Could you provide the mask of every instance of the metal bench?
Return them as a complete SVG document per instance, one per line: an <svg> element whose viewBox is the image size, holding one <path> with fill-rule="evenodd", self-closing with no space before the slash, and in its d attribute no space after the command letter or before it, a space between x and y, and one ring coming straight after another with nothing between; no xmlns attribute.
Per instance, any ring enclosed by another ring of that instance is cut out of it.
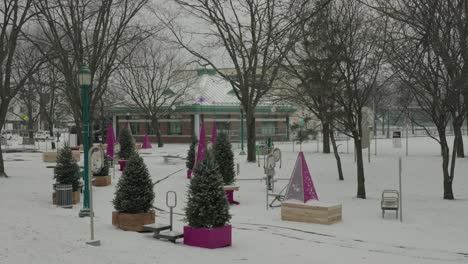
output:
<svg viewBox="0 0 468 264"><path fill-rule="evenodd" d="M381 205L382 213L382 217L384 218L386 209L387 210L391 210L396 212L396 218L398 218L399 202L399 192L396 190L384 190L382 193Z"/></svg>
<svg viewBox="0 0 468 264"><path fill-rule="evenodd" d="M148 225L144 225L144 231L150 232L154 232L153 237L159 240L160 238L165 239L174 243L176 243L176 240L184 237L184 234L180 232L174 231L173 230L173 208L176 207L177 203L177 196L175 192L173 191L168 191L166 194L166 204L170 209L170 220L169 225L152 224ZM169 200L169 194L173 194L173 202L174 203L170 204Z"/></svg>

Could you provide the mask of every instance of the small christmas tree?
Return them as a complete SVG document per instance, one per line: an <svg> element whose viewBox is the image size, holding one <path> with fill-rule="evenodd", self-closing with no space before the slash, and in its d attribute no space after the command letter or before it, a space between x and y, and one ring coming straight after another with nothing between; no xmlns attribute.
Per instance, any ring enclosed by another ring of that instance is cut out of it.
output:
<svg viewBox="0 0 468 264"><path fill-rule="evenodd" d="M104 165L103 167L98 173L94 173L93 176L108 176L109 174L109 162L106 157L104 160Z"/></svg>
<svg viewBox="0 0 468 264"><path fill-rule="evenodd" d="M194 178L191 180L189 188L187 206L185 209L186 219L191 227L196 228L212 228L221 227L227 224L231 218L229 212L229 208L225 193L223 189L223 182L211 152L208 152L205 158L198 164L194 170Z"/></svg>
<svg viewBox="0 0 468 264"><path fill-rule="evenodd" d="M192 142L188 151L186 165L187 169L191 170L194 168L195 160L196 149L196 145L198 141L194 138L193 137Z"/></svg>
<svg viewBox="0 0 468 264"><path fill-rule="evenodd" d="M229 185L233 184L235 180L234 161L234 155L232 151L232 147L230 142L226 133L219 133L217 136L216 142L213 148L213 152L214 158L218 166L219 171L223 179L224 185Z"/></svg>
<svg viewBox="0 0 468 264"><path fill-rule="evenodd" d="M79 178L80 176L79 171L79 167L77 163L73 158L72 152L69 146L65 145L63 149L62 149L57 157L57 165L54 171L55 175L56 182L60 184L69 184L73 186L73 191L77 191L79 186Z"/></svg>
<svg viewBox="0 0 468 264"><path fill-rule="evenodd" d="M153 189L153 184L146 166L142 158L135 152L130 158L124 171L116 187L115 197L113 201L114 208L118 211L124 213L146 213L152 208L155 195Z"/></svg>
<svg viewBox="0 0 468 264"><path fill-rule="evenodd" d="M123 160L128 160L132 155L135 151L135 147L133 138L129 130L129 128L122 128L120 131L119 139L120 143L120 147L119 158Z"/></svg>

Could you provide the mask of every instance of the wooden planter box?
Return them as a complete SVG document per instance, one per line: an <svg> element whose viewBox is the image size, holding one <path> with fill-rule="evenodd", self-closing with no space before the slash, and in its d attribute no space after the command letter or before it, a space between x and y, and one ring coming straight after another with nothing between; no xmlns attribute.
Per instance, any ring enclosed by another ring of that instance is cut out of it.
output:
<svg viewBox="0 0 468 264"><path fill-rule="evenodd" d="M93 179L94 177L93 185L98 187L107 186L111 184L111 176L94 176Z"/></svg>
<svg viewBox="0 0 468 264"><path fill-rule="evenodd" d="M212 228L195 228L188 226L184 226L184 244L186 245L199 247L212 249L217 248L229 246L232 244L232 225L226 225L222 227Z"/></svg>
<svg viewBox="0 0 468 264"><path fill-rule="evenodd" d="M72 196L73 204L77 204L80 203L80 192L78 191L74 191L73 193L72 191ZM53 202L53 205L56 205L57 204L56 197L56 192L53 192L52 198Z"/></svg>
<svg viewBox="0 0 468 264"><path fill-rule="evenodd" d="M43 161L46 162L56 162L57 160L58 153L54 151L55 152L43 152ZM72 155L75 161L79 162L80 160L80 152L78 151L72 151Z"/></svg>
<svg viewBox="0 0 468 264"><path fill-rule="evenodd" d="M310 223L324 224L328 225L342 221L342 208L341 204L337 204L317 202L305 204L297 203L293 202L283 201L281 208L281 219L283 220Z"/></svg>
<svg viewBox="0 0 468 264"><path fill-rule="evenodd" d="M140 232L144 231L144 225L152 224L155 223L155 212L152 210L146 213L131 214L125 213L121 213L116 211L112 212L112 224L118 228L127 231L133 231Z"/></svg>

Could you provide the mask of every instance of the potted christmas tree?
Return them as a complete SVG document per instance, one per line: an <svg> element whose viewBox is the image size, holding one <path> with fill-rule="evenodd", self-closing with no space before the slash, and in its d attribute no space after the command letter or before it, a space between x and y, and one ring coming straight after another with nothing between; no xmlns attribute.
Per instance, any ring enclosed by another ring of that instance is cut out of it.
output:
<svg viewBox="0 0 468 264"><path fill-rule="evenodd" d="M104 161L104 165L102 169L97 173L95 173L93 174L94 178L93 185L96 186L107 186L111 184L111 177L109 174L109 163L107 159L107 157Z"/></svg>
<svg viewBox="0 0 468 264"><path fill-rule="evenodd" d="M186 220L189 226L184 226L184 244L212 249L231 245L232 235L232 227L228 223L231 217L229 213L229 208L223 188L223 181L216 164L210 152L204 159L200 161L194 170L194 177L190 182L187 205L185 209Z"/></svg>
<svg viewBox="0 0 468 264"><path fill-rule="evenodd" d="M69 146L65 145L63 149L59 153L57 160L57 165L54 171L54 177L56 181L56 184L63 184L72 185L72 201L74 205L80 202L80 194L78 190L79 186L79 178L80 176L79 167L76 161L73 157L72 151ZM53 204L56 204L56 195L54 191L53 196Z"/></svg>
<svg viewBox="0 0 468 264"><path fill-rule="evenodd" d="M153 189L153 184L146 166L142 158L135 152L128 161L127 166L117 184L116 188L115 197L113 203L115 210L112 216L112 224L123 230L130 231L143 231L143 225L155 223L155 214L152 208L155 195Z"/></svg>
<svg viewBox="0 0 468 264"><path fill-rule="evenodd" d="M235 180L234 161L234 155L232 151L232 146L230 142L226 133L218 133L213 149L214 158L217 165L220 173L223 179L224 187L229 204L238 204L238 202L234 201L233 196L234 191L239 189L239 186L234 185Z"/></svg>
<svg viewBox="0 0 468 264"><path fill-rule="evenodd" d="M187 178L190 179L191 179L192 173L193 168L195 164L195 159L197 142L198 142L194 137L188 151L186 164L187 170Z"/></svg>
<svg viewBox="0 0 468 264"><path fill-rule="evenodd" d="M119 160L118 162L120 166L120 171L122 171L125 169L127 161L131 157L134 152L135 154L135 146L133 138L130 132L129 128L122 128L120 131L119 139L120 147L119 156Z"/></svg>

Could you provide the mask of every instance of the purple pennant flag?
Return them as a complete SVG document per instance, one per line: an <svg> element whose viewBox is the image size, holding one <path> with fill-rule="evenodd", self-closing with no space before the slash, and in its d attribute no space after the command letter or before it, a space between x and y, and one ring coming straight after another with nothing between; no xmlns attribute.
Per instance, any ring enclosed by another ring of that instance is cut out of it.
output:
<svg viewBox="0 0 468 264"><path fill-rule="evenodd" d="M305 203L309 200L318 200L318 196L315 189L307 163L304 157L304 156L303 152L299 152L299 156L302 162L302 178L303 182L304 198L304 203Z"/></svg>
<svg viewBox="0 0 468 264"><path fill-rule="evenodd" d="M116 141L115 142L115 137L112 123L109 123L108 128L106 140L107 148L106 153L107 157L111 158L112 160L114 157L114 145Z"/></svg>
<svg viewBox="0 0 468 264"><path fill-rule="evenodd" d="M143 149L151 149L152 147L151 143L150 142L149 137L147 133L145 133L145 134L142 146Z"/></svg>
<svg viewBox="0 0 468 264"><path fill-rule="evenodd" d="M197 154L196 156L195 167L198 163L198 162L202 160L204 156L204 153L206 149L205 132L205 127L203 122L200 129L200 134L198 144Z"/></svg>
<svg viewBox="0 0 468 264"><path fill-rule="evenodd" d="M213 121L212 130L211 141L212 139L212 144L214 147L214 145L216 141L217 136L217 132L216 121Z"/></svg>

